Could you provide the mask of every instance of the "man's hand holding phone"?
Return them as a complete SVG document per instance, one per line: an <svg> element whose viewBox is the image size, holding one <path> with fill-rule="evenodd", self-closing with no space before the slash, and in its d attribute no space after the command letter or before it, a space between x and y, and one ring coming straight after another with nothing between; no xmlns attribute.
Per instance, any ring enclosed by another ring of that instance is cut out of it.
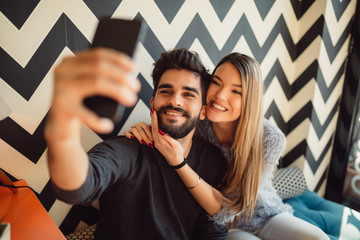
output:
<svg viewBox="0 0 360 240"><path fill-rule="evenodd" d="M141 87L138 79L129 76L133 75L134 65L132 59L125 54L110 49L100 48L94 48L77 54L72 57L67 57L55 68L55 81L53 103L49 116L48 124L55 130L56 135L66 138L73 133L79 131L81 123L85 124L95 131L101 133L109 133L113 128L113 122L109 119L100 117L83 104L84 99L91 96L99 95L113 99L123 105L129 107L134 105L137 100L137 94Z"/></svg>
<svg viewBox="0 0 360 240"><path fill-rule="evenodd" d="M144 30L140 21L132 21L117 19L103 18L100 21L94 37L93 43L90 49L78 53L74 56L64 58L60 64L55 68L55 80L53 102L46 128L53 135L66 139L80 132L81 123L83 123L98 133L110 133L113 129L114 123L121 119L124 107L131 107L137 102L137 95L141 87L140 81L134 77L134 63L131 58L139 38L144 36Z"/></svg>

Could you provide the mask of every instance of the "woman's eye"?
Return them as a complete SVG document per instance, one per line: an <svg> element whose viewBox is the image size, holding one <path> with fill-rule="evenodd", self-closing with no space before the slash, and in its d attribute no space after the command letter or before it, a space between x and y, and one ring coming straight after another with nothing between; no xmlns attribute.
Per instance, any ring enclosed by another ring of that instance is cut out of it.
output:
<svg viewBox="0 0 360 240"><path fill-rule="evenodd" d="M242 95L242 93L236 90L232 90L233 93L240 95Z"/></svg>
<svg viewBox="0 0 360 240"><path fill-rule="evenodd" d="M220 86L220 84L214 80L211 80L211 83L216 84L214 85Z"/></svg>

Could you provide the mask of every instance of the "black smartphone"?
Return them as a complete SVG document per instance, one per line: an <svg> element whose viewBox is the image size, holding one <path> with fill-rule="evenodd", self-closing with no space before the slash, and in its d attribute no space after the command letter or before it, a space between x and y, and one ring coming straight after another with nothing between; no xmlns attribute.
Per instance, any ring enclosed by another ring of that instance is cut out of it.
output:
<svg viewBox="0 0 360 240"><path fill-rule="evenodd" d="M132 20L109 18L105 17L100 19L90 48L101 47L109 48L126 53L128 56L133 57L137 43L145 38L146 28L145 24L140 20L136 19ZM102 96L92 96L84 99L84 105L97 114L98 116L112 119L115 123L120 121L126 108L114 100L110 98Z"/></svg>

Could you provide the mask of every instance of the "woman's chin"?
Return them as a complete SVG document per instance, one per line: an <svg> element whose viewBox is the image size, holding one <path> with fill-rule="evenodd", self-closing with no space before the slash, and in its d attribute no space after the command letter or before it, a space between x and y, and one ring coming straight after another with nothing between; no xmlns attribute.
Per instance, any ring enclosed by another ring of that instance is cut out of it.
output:
<svg viewBox="0 0 360 240"><path fill-rule="evenodd" d="M220 114L214 113L212 111L208 111L206 115L207 119L211 121L212 122L218 122L222 121L221 118Z"/></svg>

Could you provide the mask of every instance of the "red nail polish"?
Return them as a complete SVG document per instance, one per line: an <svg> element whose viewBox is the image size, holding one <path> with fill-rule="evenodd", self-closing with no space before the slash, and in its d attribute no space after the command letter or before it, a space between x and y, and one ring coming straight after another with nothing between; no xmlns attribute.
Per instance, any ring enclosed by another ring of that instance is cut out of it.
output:
<svg viewBox="0 0 360 240"><path fill-rule="evenodd" d="M153 147L155 144L153 140L152 143Z"/></svg>
<svg viewBox="0 0 360 240"><path fill-rule="evenodd" d="M154 109L151 107L150 109L151 113L154 113Z"/></svg>
<svg viewBox="0 0 360 240"><path fill-rule="evenodd" d="M150 143L147 145L152 148L154 148L154 146Z"/></svg>
<svg viewBox="0 0 360 240"><path fill-rule="evenodd" d="M135 137L132 135L129 137L134 140L135 140Z"/></svg>
<svg viewBox="0 0 360 240"><path fill-rule="evenodd" d="M141 138L141 142L143 145L147 145L145 141L142 139Z"/></svg>
<svg viewBox="0 0 360 240"><path fill-rule="evenodd" d="M158 132L163 136L166 134L160 129L158 129Z"/></svg>

